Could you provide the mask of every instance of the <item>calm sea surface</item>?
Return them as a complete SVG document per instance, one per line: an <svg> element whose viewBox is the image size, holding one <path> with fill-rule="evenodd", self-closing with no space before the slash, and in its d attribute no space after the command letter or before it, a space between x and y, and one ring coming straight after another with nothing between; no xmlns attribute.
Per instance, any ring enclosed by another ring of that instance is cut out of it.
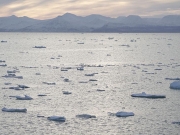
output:
<svg viewBox="0 0 180 135"><path fill-rule="evenodd" d="M180 77L180 34L126 34L122 33L116 34L110 33L106 34L102 33L11 33L0 33L0 41L8 41L6 42L0 42L0 59L5 61L0 63L0 109L4 107L11 108L27 108L27 113L12 113L0 111L0 134L3 135L43 135L47 134L58 135L129 135L143 135L147 134L156 135L176 135L180 134L180 125L171 123L180 121L180 90L173 90L169 88L170 84L173 80L168 80L164 78L176 78ZM163 99L156 99L134 98L130 94L145 92L149 94L162 94L167 96ZM108 115L108 112L115 113L119 111L123 111L134 112L135 116L123 118ZM54 115L62 116L66 117L66 121L62 123L47 120L47 117ZM17 70L16 76L23 76L23 79L1 77L7 74L8 70ZM17 100L12 96L21 95L25 93L34 99L27 101ZM96 118L90 119L80 119L75 116L79 114L91 114L96 116ZM7 88L21 84L29 86L30 88L22 90L7 89ZM68 91L73 93L68 95L63 94L63 91ZM84 66L84 70L76 70L82 65ZM33 48L36 46L44 46L47 48ZM85 76L85 74L91 74L95 72L94 76ZM41 98L38 94L47 94ZM69 71L61 71L62 67L68 70ZM69 83L63 80L69 78ZM49 85L46 83L55 83L55 85ZM98 81L89 81L91 78ZM37 117L39 114L46 117ZM106 91L97 91L97 89L104 90ZM1 66L6 63L8 66ZM6 86L5 83L12 83Z"/></svg>

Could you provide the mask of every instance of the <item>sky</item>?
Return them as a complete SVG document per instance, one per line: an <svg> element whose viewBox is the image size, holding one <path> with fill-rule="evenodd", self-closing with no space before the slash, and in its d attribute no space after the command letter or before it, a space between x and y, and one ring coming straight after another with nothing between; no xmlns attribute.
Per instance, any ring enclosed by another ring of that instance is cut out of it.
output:
<svg viewBox="0 0 180 135"><path fill-rule="evenodd" d="M85 0L32 0L0 0L0 17L15 15L19 17L26 16L30 17L31 18L44 20L45 19L49 19L62 15L66 13L70 13L74 14L78 16L87 16L93 14L99 14L101 15L115 18L119 16L138 15L142 17L162 17L166 15L180 15L180 0Z"/></svg>

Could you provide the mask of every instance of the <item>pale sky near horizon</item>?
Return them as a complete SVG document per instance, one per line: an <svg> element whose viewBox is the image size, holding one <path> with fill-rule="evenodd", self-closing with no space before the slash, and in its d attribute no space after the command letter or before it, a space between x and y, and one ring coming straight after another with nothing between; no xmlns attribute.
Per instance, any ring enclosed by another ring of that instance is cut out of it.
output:
<svg viewBox="0 0 180 135"><path fill-rule="evenodd" d="M86 16L92 14L99 14L104 16L113 17L123 16L134 15L138 15L142 17L162 17L166 15L180 15L180 0L91 0L87 1L83 0L0 0L0 17L15 15L19 17L26 16L37 19L50 19L60 15L62 15L66 13L71 13L80 16Z"/></svg>

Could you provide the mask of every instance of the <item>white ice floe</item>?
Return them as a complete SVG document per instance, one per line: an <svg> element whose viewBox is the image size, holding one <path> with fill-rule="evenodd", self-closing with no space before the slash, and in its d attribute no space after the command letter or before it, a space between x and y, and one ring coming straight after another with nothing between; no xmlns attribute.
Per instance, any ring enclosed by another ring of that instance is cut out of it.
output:
<svg viewBox="0 0 180 135"><path fill-rule="evenodd" d="M167 80L180 80L180 78L164 78Z"/></svg>
<svg viewBox="0 0 180 135"><path fill-rule="evenodd" d="M85 114L79 114L81 115L76 115L76 117L84 119L95 118L97 117L95 115Z"/></svg>
<svg viewBox="0 0 180 135"><path fill-rule="evenodd" d="M95 79L89 79L89 81L98 81Z"/></svg>
<svg viewBox="0 0 180 135"><path fill-rule="evenodd" d="M14 78L23 79L23 77L21 76L16 76L15 74L11 74L10 72L10 74L2 76L2 77L9 78Z"/></svg>
<svg viewBox="0 0 180 135"><path fill-rule="evenodd" d="M56 85L56 83L52 82L43 82L44 84L51 85Z"/></svg>
<svg viewBox="0 0 180 135"><path fill-rule="evenodd" d="M13 83L8 83L10 82L6 83L3 84L7 85L11 85Z"/></svg>
<svg viewBox="0 0 180 135"><path fill-rule="evenodd" d="M101 91L99 92L104 91L106 90L101 89L97 89L97 91Z"/></svg>
<svg viewBox="0 0 180 135"><path fill-rule="evenodd" d="M8 65L6 64L0 64L0 66L4 67Z"/></svg>
<svg viewBox="0 0 180 135"><path fill-rule="evenodd" d="M36 47L32 47L35 48L47 48L44 46L34 46Z"/></svg>
<svg viewBox="0 0 180 135"><path fill-rule="evenodd" d="M31 88L25 85L18 85L18 87L25 89L26 88Z"/></svg>
<svg viewBox="0 0 180 135"><path fill-rule="evenodd" d="M16 96L16 99L19 100L32 100L33 98L29 96L25 95L23 96Z"/></svg>
<svg viewBox="0 0 180 135"><path fill-rule="evenodd" d="M16 73L16 70L11 70L13 71L9 70L7 72L8 74L15 73Z"/></svg>
<svg viewBox="0 0 180 135"><path fill-rule="evenodd" d="M65 122L66 118L62 116L51 116L46 118L49 120L56 121L62 122Z"/></svg>
<svg viewBox="0 0 180 135"><path fill-rule="evenodd" d="M144 92L140 93L130 95L133 97L147 98L166 98L166 96L164 95L157 95L147 94Z"/></svg>
<svg viewBox="0 0 180 135"><path fill-rule="evenodd" d="M25 109L19 109L9 108L9 109L4 107L3 109L2 107L2 111L7 112L27 112L27 111L26 107Z"/></svg>
<svg viewBox="0 0 180 135"><path fill-rule="evenodd" d="M118 117L123 117L134 116L134 113L132 112L126 112L120 111L122 112L117 112L116 115Z"/></svg>
<svg viewBox="0 0 180 135"><path fill-rule="evenodd" d="M85 74L85 76L94 76L94 73L90 74Z"/></svg>
<svg viewBox="0 0 180 135"><path fill-rule="evenodd" d="M25 89L15 86L16 87L13 86L11 87L8 88L10 89L19 90L23 90Z"/></svg>
<svg viewBox="0 0 180 135"><path fill-rule="evenodd" d="M172 124L176 124L180 125L180 122L172 122Z"/></svg>
<svg viewBox="0 0 180 135"><path fill-rule="evenodd" d="M48 96L45 94L38 94L38 96Z"/></svg>
<svg viewBox="0 0 180 135"><path fill-rule="evenodd" d="M84 67L78 67L77 70L82 70L80 71L84 70Z"/></svg>
<svg viewBox="0 0 180 135"><path fill-rule="evenodd" d="M68 95L73 93L68 91L63 91L63 94Z"/></svg>
<svg viewBox="0 0 180 135"><path fill-rule="evenodd" d="M5 60L0 60L0 62L5 62Z"/></svg>
<svg viewBox="0 0 180 135"><path fill-rule="evenodd" d="M175 81L171 83L170 86L171 89L180 89L180 81Z"/></svg>

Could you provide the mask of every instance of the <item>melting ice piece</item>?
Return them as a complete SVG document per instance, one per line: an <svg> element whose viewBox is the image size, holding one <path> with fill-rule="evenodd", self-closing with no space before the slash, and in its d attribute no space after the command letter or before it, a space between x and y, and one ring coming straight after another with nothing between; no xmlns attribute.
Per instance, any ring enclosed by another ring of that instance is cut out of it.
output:
<svg viewBox="0 0 180 135"><path fill-rule="evenodd" d="M56 85L56 83L52 82L43 82L44 84L51 85Z"/></svg>
<svg viewBox="0 0 180 135"><path fill-rule="evenodd" d="M134 113L132 112L126 112L120 111L122 112L117 112L116 115L118 117L123 117L134 116Z"/></svg>
<svg viewBox="0 0 180 135"><path fill-rule="evenodd" d="M26 88L31 88L25 85L18 85L18 87L25 89Z"/></svg>
<svg viewBox="0 0 180 135"><path fill-rule="evenodd" d="M180 81L175 81L171 83L170 86L171 89L180 89Z"/></svg>
<svg viewBox="0 0 180 135"><path fill-rule="evenodd" d="M47 48L44 46L34 46L36 47L32 47L35 48Z"/></svg>
<svg viewBox="0 0 180 135"><path fill-rule="evenodd" d="M51 116L46 118L49 120L56 121L65 122L66 118L62 116Z"/></svg>
<svg viewBox="0 0 180 135"><path fill-rule="evenodd" d="M26 107L25 109L11 109L13 108L9 109L8 109L4 107L3 109L2 107L2 111L9 112L27 112L27 111Z"/></svg>
<svg viewBox="0 0 180 135"><path fill-rule="evenodd" d="M92 118L96 118L96 116L95 115L83 114L79 114L81 115L76 115L76 117L86 119Z"/></svg>
<svg viewBox="0 0 180 135"><path fill-rule="evenodd" d="M166 96L164 95L157 95L147 94L144 92L136 94L134 94L130 95L133 97L147 98L166 98Z"/></svg>
<svg viewBox="0 0 180 135"><path fill-rule="evenodd" d="M67 94L72 94L72 92L64 91L63 90L63 94L69 95Z"/></svg>
<svg viewBox="0 0 180 135"><path fill-rule="evenodd" d="M33 98L29 96L25 95L23 96L16 96L16 99L19 100L32 100Z"/></svg>

